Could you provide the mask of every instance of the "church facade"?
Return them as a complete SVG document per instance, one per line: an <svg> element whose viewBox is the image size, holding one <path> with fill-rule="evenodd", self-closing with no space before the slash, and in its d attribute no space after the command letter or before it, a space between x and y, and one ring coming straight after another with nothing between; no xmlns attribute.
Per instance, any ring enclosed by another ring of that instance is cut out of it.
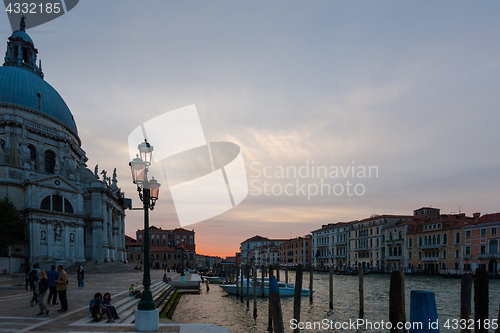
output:
<svg viewBox="0 0 500 333"><path fill-rule="evenodd" d="M98 165L92 171L86 166L87 156L82 148L75 121L67 105L57 91L44 80L41 62L37 62L38 51L29 35L25 32L23 20L20 30L15 31L8 39L6 52L3 65L0 69L0 198L8 197L22 214L27 224L28 241L23 246L13 246L10 256L20 258L31 264L37 262L44 266L61 263L67 265L88 261L121 261L127 259L125 249L125 208L123 204L123 194L117 184L116 169L108 174L104 169L99 174ZM17 267L10 267L9 271L14 271Z"/></svg>

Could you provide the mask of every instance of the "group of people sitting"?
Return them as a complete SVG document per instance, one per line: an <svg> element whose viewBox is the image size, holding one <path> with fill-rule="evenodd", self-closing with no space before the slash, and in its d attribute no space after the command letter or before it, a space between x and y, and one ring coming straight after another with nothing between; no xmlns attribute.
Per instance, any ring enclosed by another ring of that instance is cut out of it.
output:
<svg viewBox="0 0 500 333"><path fill-rule="evenodd" d="M110 293L105 293L103 298L102 294L98 292L94 296L94 297L90 302L89 306L89 310L91 313L94 321L101 321L103 317L103 314L106 314L108 318L108 322L114 322L120 319L114 306L111 305L111 298Z"/></svg>

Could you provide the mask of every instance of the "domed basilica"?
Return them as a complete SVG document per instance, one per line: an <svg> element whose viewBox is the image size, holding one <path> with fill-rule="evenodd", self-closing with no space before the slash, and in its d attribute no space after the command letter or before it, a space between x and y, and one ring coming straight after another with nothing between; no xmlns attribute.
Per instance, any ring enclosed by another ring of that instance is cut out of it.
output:
<svg viewBox="0 0 500 333"><path fill-rule="evenodd" d="M82 148L75 121L70 110L58 92L44 80L41 62L37 62L38 51L29 35L25 31L24 18L20 30L13 32L8 39L4 63L0 71L0 198L8 197L22 214L27 223L29 243L11 248L8 271L14 272L24 264L37 262L44 266L55 264L69 265L86 261L126 261L123 195L117 185L116 169L108 174L104 169L99 174L98 165L93 171L86 167L87 156ZM3 273L6 264L0 260L0 268Z"/></svg>

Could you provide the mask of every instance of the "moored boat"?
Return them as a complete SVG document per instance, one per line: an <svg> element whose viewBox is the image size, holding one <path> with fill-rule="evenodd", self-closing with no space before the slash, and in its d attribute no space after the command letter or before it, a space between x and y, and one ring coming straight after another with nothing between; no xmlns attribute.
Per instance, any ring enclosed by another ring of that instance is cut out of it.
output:
<svg viewBox="0 0 500 333"><path fill-rule="evenodd" d="M280 296L294 296L295 292L295 287L293 284L289 284L282 282L278 282ZM237 285L233 284L219 285L223 290L229 294L236 294ZM269 283L267 279L264 282L264 295L269 297ZM257 282L257 295L260 296L262 295L262 286L260 278ZM249 290L249 294L253 297L253 281L254 280L250 279ZM310 289L306 288L302 288L301 295L310 295ZM246 293L247 279L243 279L243 286L244 294ZM238 284L238 288L240 288L240 284ZM241 280L238 281L241 283ZM314 293L314 289L312 292Z"/></svg>

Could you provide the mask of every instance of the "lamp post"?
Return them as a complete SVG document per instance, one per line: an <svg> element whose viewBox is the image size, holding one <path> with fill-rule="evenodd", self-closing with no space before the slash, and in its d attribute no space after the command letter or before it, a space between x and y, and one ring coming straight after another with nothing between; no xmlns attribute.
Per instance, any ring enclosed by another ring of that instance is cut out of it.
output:
<svg viewBox="0 0 500 333"><path fill-rule="evenodd" d="M153 148L146 140L138 146L139 154L129 163L132 173L133 183L137 185L137 189L140 199L143 203L144 217L144 267L143 284L144 288L141 299L138 305L138 311L136 311L136 319L135 324L137 330L142 331L156 331L159 327L159 314L154 302L150 288L151 284L150 269L150 259L149 246L150 242L149 231L149 209L153 210L158 197L160 184L153 178L149 181L147 174L149 165L151 164L151 159Z"/></svg>

